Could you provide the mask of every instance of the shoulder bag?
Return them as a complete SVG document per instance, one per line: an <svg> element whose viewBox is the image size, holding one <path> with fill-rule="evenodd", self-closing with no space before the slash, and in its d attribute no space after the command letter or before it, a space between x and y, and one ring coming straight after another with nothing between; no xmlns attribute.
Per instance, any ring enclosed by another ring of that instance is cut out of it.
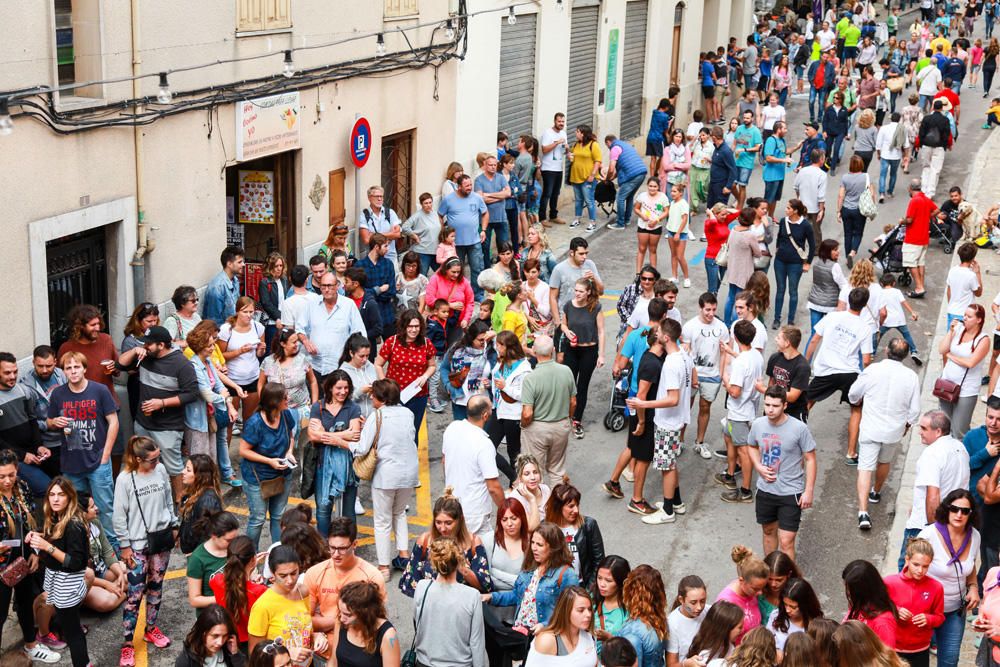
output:
<svg viewBox="0 0 1000 667"><path fill-rule="evenodd" d="M377 463L377 451L382 423L382 416L381 409L375 410L376 429L371 448L362 456L353 458L352 466L355 474L360 480L369 481L373 479Z"/></svg>
<svg viewBox="0 0 1000 667"><path fill-rule="evenodd" d="M970 369L966 368L961 381L957 383L953 381L940 377L936 380L932 391L932 395L947 403L956 403L960 397L961 389ZM977 344L985 336L981 334L972 341L972 350L974 351Z"/></svg>
<svg viewBox="0 0 1000 667"><path fill-rule="evenodd" d="M808 257L808 249L800 247L796 242L791 232L787 216L782 219L785 232L790 244L804 263Z"/></svg>
<svg viewBox="0 0 1000 667"><path fill-rule="evenodd" d="M866 184L859 198L859 212L868 219L872 219L878 216L878 207L871 191L870 178L866 173Z"/></svg>
<svg viewBox="0 0 1000 667"><path fill-rule="evenodd" d="M9 588L13 588L19 584L29 573L30 567L28 562L24 556L24 530L23 519L19 518L18 524L21 528L21 537L20 544L21 554L7 565L0 572L0 581ZM13 523L15 520L14 512L8 507L7 503L3 502L3 509Z"/></svg>
<svg viewBox="0 0 1000 667"><path fill-rule="evenodd" d="M265 500L284 493L286 481L284 475L274 478L261 481L256 469L256 464L250 461L252 470L260 490L261 498ZM282 423L285 423L285 415L283 411L280 418ZM293 429L289 426L289 434Z"/></svg>
<svg viewBox="0 0 1000 667"><path fill-rule="evenodd" d="M429 590L433 583L433 578L428 585L421 599L421 605L419 613L414 621L414 634L410 647L403 655L400 661L400 667L418 667L415 649L415 645L417 630L424 611L424 607Z"/></svg>
<svg viewBox="0 0 1000 667"><path fill-rule="evenodd" d="M147 534L147 548L148 552L153 554L169 552L173 549L175 542L173 530L171 527L155 531L150 531L141 506L141 501L138 492L134 473L130 473L130 475L137 504L142 522Z"/></svg>

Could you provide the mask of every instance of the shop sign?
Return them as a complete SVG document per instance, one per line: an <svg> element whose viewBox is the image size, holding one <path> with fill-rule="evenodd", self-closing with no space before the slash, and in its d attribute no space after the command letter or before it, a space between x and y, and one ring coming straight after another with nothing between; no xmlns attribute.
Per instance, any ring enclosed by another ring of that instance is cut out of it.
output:
<svg viewBox="0 0 1000 667"><path fill-rule="evenodd" d="M265 97L236 102L236 160L241 161L250 160L300 147L300 125L299 120L300 92L291 92Z"/></svg>
<svg viewBox="0 0 1000 667"><path fill-rule="evenodd" d="M618 59L619 39L619 31L616 27L609 32L609 42L607 66L606 100L605 107L606 112L614 110L616 104L617 86Z"/></svg>
<svg viewBox="0 0 1000 667"><path fill-rule="evenodd" d="M274 199L274 171L246 171L240 170L238 174L239 216L239 223L260 224L274 224L275 220Z"/></svg>

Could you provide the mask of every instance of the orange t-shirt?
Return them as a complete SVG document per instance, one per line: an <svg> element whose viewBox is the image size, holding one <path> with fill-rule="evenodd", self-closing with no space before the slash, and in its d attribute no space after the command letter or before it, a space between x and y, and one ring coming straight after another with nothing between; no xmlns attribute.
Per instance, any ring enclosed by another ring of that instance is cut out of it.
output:
<svg viewBox="0 0 1000 667"><path fill-rule="evenodd" d="M369 581L378 586L382 599L386 601L385 579L377 567L360 558L355 558L355 566L346 573L341 573L333 564L331 559L317 564L307 570L304 577L304 582L309 592L310 606L314 615L329 616L338 616L339 594L341 589L352 582ZM333 645L333 634L331 630L327 634L330 645Z"/></svg>

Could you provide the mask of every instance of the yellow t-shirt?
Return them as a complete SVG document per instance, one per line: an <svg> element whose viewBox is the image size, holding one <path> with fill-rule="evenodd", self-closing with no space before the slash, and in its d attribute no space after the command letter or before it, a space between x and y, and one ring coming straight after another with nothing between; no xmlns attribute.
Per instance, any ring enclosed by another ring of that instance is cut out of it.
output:
<svg viewBox="0 0 1000 667"><path fill-rule="evenodd" d="M226 366L226 361L218 345L214 345L212 354L209 357L216 369L224 369ZM190 347L185 347L183 350L184 355L189 359L193 359L194 353Z"/></svg>
<svg viewBox="0 0 1000 667"><path fill-rule="evenodd" d="M312 648L312 623L308 599L290 600L277 593L272 589L268 589L251 608L247 629L249 634L271 640L280 636L286 647Z"/></svg>
<svg viewBox="0 0 1000 667"><path fill-rule="evenodd" d="M602 161L602 155L598 140L594 140L589 145L584 146L579 142L573 146L572 153L574 157L570 172L570 182L579 184L585 182L591 175L593 171L595 163Z"/></svg>
<svg viewBox="0 0 1000 667"><path fill-rule="evenodd" d="M941 35L931 40L928 46L934 56L938 51L937 46L942 45L942 53L947 57L950 52L951 46L951 41Z"/></svg>
<svg viewBox="0 0 1000 667"><path fill-rule="evenodd" d="M527 317L521 312L508 309L504 312L502 322L502 330L506 330L515 333L519 340L523 342L527 333Z"/></svg>

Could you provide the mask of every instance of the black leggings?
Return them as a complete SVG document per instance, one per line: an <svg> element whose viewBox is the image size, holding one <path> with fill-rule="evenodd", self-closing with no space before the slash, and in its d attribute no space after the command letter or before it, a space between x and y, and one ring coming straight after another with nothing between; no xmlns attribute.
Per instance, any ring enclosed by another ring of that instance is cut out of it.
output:
<svg viewBox="0 0 1000 667"><path fill-rule="evenodd" d="M82 629L80 615L80 605L71 608L55 609L55 617L62 631L63 637L70 649L73 667L86 667L90 663L88 653L86 638Z"/></svg>
<svg viewBox="0 0 1000 667"><path fill-rule="evenodd" d="M596 366L598 351L598 345L580 346L572 346L567 343L563 347L564 356L563 362L571 371L577 384L576 409L572 419L577 422L581 422L586 406L590 381Z"/></svg>
<svg viewBox="0 0 1000 667"><path fill-rule="evenodd" d="M984 69L982 73L983 73L983 80L984 94L988 94L992 84L996 69Z"/></svg>
<svg viewBox="0 0 1000 667"><path fill-rule="evenodd" d="M515 419L497 419L494 415L487 425L488 434L494 446L497 450L496 457L496 464L499 470L508 478L512 486L516 480L516 472L514 465L521 450L521 434L520 421ZM500 443L506 437L508 458L504 458L499 452Z"/></svg>
<svg viewBox="0 0 1000 667"><path fill-rule="evenodd" d="M929 667L929 649L924 650L916 653L898 653L897 655L907 664L911 667Z"/></svg>
<svg viewBox="0 0 1000 667"><path fill-rule="evenodd" d="M14 599L14 606L22 633L23 640L27 643L35 641L37 632L33 612L33 603L38 594L38 590L33 575L29 574L12 589L0 582L0 630L6 622L8 616L12 595Z"/></svg>

